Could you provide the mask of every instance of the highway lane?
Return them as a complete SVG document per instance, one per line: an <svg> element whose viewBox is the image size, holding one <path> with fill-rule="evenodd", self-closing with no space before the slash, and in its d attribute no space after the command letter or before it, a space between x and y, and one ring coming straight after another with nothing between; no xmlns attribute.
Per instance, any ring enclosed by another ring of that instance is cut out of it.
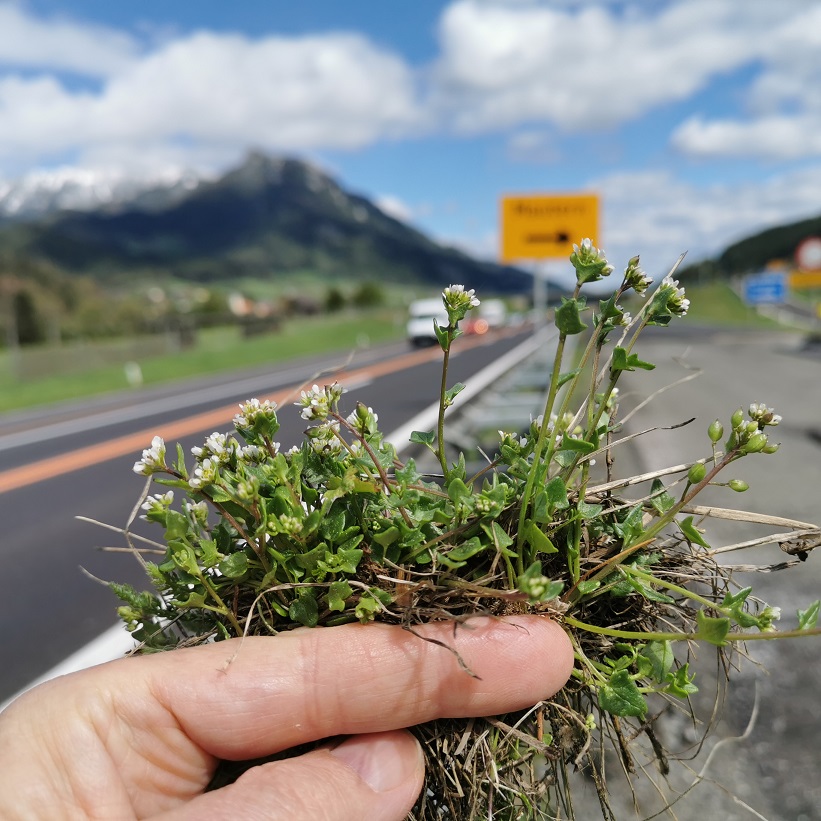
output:
<svg viewBox="0 0 821 821"><path fill-rule="evenodd" d="M788 334L696 328L684 322L646 335L635 348L640 358L657 364L656 371L630 373L622 386L623 414L675 380L700 370L698 378L657 395L630 423L631 432L697 418L692 424L673 430L658 430L614 451L616 475L624 476L686 462L710 454L707 426L718 416L727 430L731 412L754 401L766 403L784 417L781 425L771 429L771 438L782 445L776 455L751 455L729 467L722 481L735 477L748 481L751 489L739 495L726 488L711 488L700 497L700 503L777 515L821 524L821 351L802 348L800 337ZM636 799L614 765L607 782L616 798L613 811L618 818L646 818L661 810L660 793L670 800L688 790L717 740L738 739L715 750L705 780L674 805L675 818L682 820L767 818L771 821L821 821L821 783L818 778L818 737L821 730L821 638L749 642L747 650L756 663L741 660L712 738L696 759L693 743L701 731L674 709L668 709L656 729L666 746L682 754L683 761L672 761L670 776L660 779L648 744L645 759L656 778L659 793L645 782ZM800 566L779 572L735 574L739 586L751 585L761 600L784 608L780 630L796 626L796 610L821 597L821 547ZM700 648L694 661L700 693L693 697L701 721L709 722L716 693L716 657L711 648ZM716 548L784 530L714 519L705 523L708 542ZM723 554L727 565L776 564L790 558L775 545ZM597 817L599 805L591 788L589 805L577 807L578 817ZM749 737L739 741L756 706L759 710ZM754 810L748 813L736 800L736 796Z"/></svg>
<svg viewBox="0 0 821 821"><path fill-rule="evenodd" d="M27 429L24 414L0 420L0 555L3 569L0 590L0 702L108 628L115 620L116 597L81 571L80 566L97 578L148 586L133 556L99 551L103 545L123 546L118 535L75 519L78 514L120 527L126 522L144 481L132 472L133 463L155 432L185 430L179 438L187 450L214 430L228 430L237 404L253 395L282 394L285 387L289 396L280 415L282 427L278 438L286 448L299 440L306 425L292 405L298 383L313 379L324 363L313 359L299 364L278 366L268 374L243 375L238 392L237 376L187 385L178 397L166 388L140 396L142 407L133 395L103 400L103 409L92 403L76 404L67 409L34 415ZM432 350L410 352L405 345L392 345L358 358L345 369L354 379L339 378L352 387L341 403L348 410L359 400L377 409L383 431L391 432L436 400L442 354ZM464 338L456 342L458 353L451 360L450 383L469 380L471 375L523 341L523 333L494 338ZM325 365L345 362L345 355L325 359ZM147 527L145 534L156 538L160 533ZM121 443L112 450L110 441Z"/></svg>

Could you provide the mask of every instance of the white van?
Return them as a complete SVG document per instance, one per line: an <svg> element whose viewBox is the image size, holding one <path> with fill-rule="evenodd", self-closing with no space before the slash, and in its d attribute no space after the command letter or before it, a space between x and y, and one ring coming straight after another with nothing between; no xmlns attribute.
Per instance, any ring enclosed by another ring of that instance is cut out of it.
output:
<svg viewBox="0 0 821 821"><path fill-rule="evenodd" d="M407 323L407 338L412 346L419 347L437 344L437 339L434 328L434 319L443 329L448 323L448 316L441 298L420 299L411 303L409 307L409 317Z"/></svg>

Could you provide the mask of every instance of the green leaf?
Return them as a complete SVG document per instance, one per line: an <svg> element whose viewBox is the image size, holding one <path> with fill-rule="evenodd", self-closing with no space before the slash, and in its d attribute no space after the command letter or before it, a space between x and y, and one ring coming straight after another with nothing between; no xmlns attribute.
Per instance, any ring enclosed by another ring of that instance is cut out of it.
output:
<svg viewBox="0 0 821 821"><path fill-rule="evenodd" d="M434 330L440 346L443 351L447 351L449 347L451 339L447 326L444 328L440 328L438 321L434 318Z"/></svg>
<svg viewBox="0 0 821 821"><path fill-rule="evenodd" d="M303 589L298 596L291 604L289 608L289 615L292 620L308 627L315 627L318 622L318 607L313 589Z"/></svg>
<svg viewBox="0 0 821 821"><path fill-rule="evenodd" d="M372 535L372 540L382 546L387 547L396 541L400 537L400 532L398 528L393 525L386 530Z"/></svg>
<svg viewBox="0 0 821 821"><path fill-rule="evenodd" d="M235 579L239 578L247 572L248 568L248 560L246 555L242 552L237 552L226 557L219 563L218 567L221 573L228 578Z"/></svg>
<svg viewBox="0 0 821 821"><path fill-rule="evenodd" d="M556 509L566 509L569 505L566 486L561 477L556 476L545 485L545 490L547 494L547 501L551 508Z"/></svg>
<svg viewBox="0 0 821 821"><path fill-rule="evenodd" d="M564 436L562 440L562 450L569 450L589 454L596 450L597 446L593 443L585 440L568 436Z"/></svg>
<svg viewBox="0 0 821 821"><path fill-rule="evenodd" d="M621 371L633 371L637 368L645 370L652 370L656 367L654 364L640 360L637 354L633 353L628 354L625 348L617 346L613 351L611 365L611 372L615 373Z"/></svg>
<svg viewBox="0 0 821 821"><path fill-rule="evenodd" d="M580 500L578 503L577 508L578 512L582 519L587 520L596 518L603 510L603 506L599 504L591 504Z"/></svg>
<svg viewBox="0 0 821 821"><path fill-rule="evenodd" d="M494 520L490 527L483 523L482 528L492 541L498 551L510 556L516 555L511 551L505 550L514 543L514 539Z"/></svg>
<svg viewBox="0 0 821 821"><path fill-rule="evenodd" d="M598 589L601 585L601 581L595 580L586 580L578 583L577 590L580 596L588 595Z"/></svg>
<svg viewBox="0 0 821 821"><path fill-rule="evenodd" d="M648 600L663 603L673 603L674 599L652 588L651 583L647 583L642 579L636 578L632 576L628 572L626 576L626 580L633 589Z"/></svg>
<svg viewBox="0 0 821 821"><path fill-rule="evenodd" d="M415 445L426 445L433 450L433 444L436 439L436 434L432 431L427 431L415 430L410 436L410 441Z"/></svg>
<svg viewBox="0 0 821 821"><path fill-rule="evenodd" d="M202 557L202 562L205 568L213 567L222 558L217 549L216 542L211 539L200 539L199 544Z"/></svg>
<svg viewBox="0 0 821 821"><path fill-rule="evenodd" d="M693 682L696 674L688 675L688 664L686 663L676 671L667 674L667 682L666 692L681 698L686 698L694 693L698 692L698 688Z"/></svg>
<svg viewBox="0 0 821 821"><path fill-rule="evenodd" d="M345 511L342 507L333 510L325 516L320 529L321 536L332 544L338 541L340 536L345 528L346 522Z"/></svg>
<svg viewBox="0 0 821 821"><path fill-rule="evenodd" d="M649 661L651 671L651 675L654 680L660 683L664 682L674 663L674 656L670 641L665 640L663 641L652 641L646 644L642 650L640 655Z"/></svg>
<svg viewBox="0 0 821 821"><path fill-rule="evenodd" d="M662 480L657 478L653 482L651 488L651 496L650 500L651 504L658 513L663 515L675 505L675 499L668 493Z"/></svg>
<svg viewBox="0 0 821 821"><path fill-rule="evenodd" d="M182 513L169 509L166 513L166 531L165 535L167 540L183 538L188 533L190 525L189 521Z"/></svg>
<svg viewBox="0 0 821 821"><path fill-rule="evenodd" d="M679 522L678 525L688 541L693 542L709 549L710 545L705 541L701 533L696 528L693 523L694 516L690 516Z"/></svg>
<svg viewBox="0 0 821 821"><path fill-rule="evenodd" d="M558 552L558 550L544 532L539 528L537 524L530 519L526 519L524 526L524 530L525 538L533 548L535 552L548 554Z"/></svg>
<svg viewBox="0 0 821 821"><path fill-rule="evenodd" d="M706 615L703 610L699 610L697 614L698 638L720 647L727 644L725 639L730 629L731 622L728 617L711 617Z"/></svg>
<svg viewBox="0 0 821 821"><path fill-rule="evenodd" d="M756 626L764 630L766 626L762 621L761 616L756 616L745 610L745 604L748 597L752 591L752 587L747 586L734 594L727 592L720 606L737 624L743 628L748 628Z"/></svg>
<svg viewBox="0 0 821 821"><path fill-rule="evenodd" d="M819 610L821 607L821 600L816 600L805 610L798 610L798 626L799 630L812 629L816 627L819 616Z"/></svg>
<svg viewBox="0 0 821 821"><path fill-rule="evenodd" d="M374 588L370 588L361 595L358 603L355 609L355 615L363 624L373 620L375 615L381 608L382 604L390 604L391 600L390 594L383 594L384 592ZM387 600L385 600L385 595L387 595Z"/></svg>
<svg viewBox="0 0 821 821"><path fill-rule="evenodd" d="M630 676L627 670L618 670L612 674L608 682L600 687L598 695L599 705L605 711L617 716L626 716L643 717L648 709L647 703L635 682Z"/></svg>
<svg viewBox="0 0 821 821"><path fill-rule="evenodd" d="M345 608L346 599L353 595L353 591L348 581L343 579L332 582L326 595L329 609L333 611L343 612Z"/></svg>
<svg viewBox="0 0 821 821"><path fill-rule="evenodd" d="M553 459L560 467L567 468L572 467L578 459L578 455L577 451L566 449L562 449L555 452Z"/></svg>
<svg viewBox="0 0 821 821"><path fill-rule="evenodd" d="M644 511L642 505L635 505L622 522L614 524L614 529L618 535L622 537L624 547L626 548L639 541L643 531L643 517Z"/></svg>
<svg viewBox="0 0 821 821"><path fill-rule="evenodd" d="M468 499L472 494L471 490L469 489L461 478L455 477L448 482L447 487L447 492L450 499L455 503Z"/></svg>
<svg viewBox="0 0 821 821"><path fill-rule="evenodd" d="M478 537L474 536L459 546L449 551L446 555L451 561L462 562L476 555L487 547Z"/></svg>
<svg viewBox="0 0 821 821"><path fill-rule="evenodd" d="M559 376L557 384L557 388L562 386L576 377L580 372L579 368L575 370L565 373Z"/></svg>
<svg viewBox="0 0 821 821"><path fill-rule="evenodd" d="M349 548L340 547L334 557L336 561L334 564L335 572L341 572L352 575L356 573L357 567L363 555L363 550L355 547ZM358 544L363 539L361 534L353 540L348 541Z"/></svg>
<svg viewBox="0 0 821 821"><path fill-rule="evenodd" d="M556 326L561 333L567 335L572 335L580 333L586 329L587 325L583 323L580 317L580 313L585 307L585 300L582 298L575 299L562 297L562 305L555 310L555 322Z"/></svg>
<svg viewBox="0 0 821 821"><path fill-rule="evenodd" d="M449 407L453 402L455 398L466 386L462 383L457 383L445 392L445 407Z"/></svg>

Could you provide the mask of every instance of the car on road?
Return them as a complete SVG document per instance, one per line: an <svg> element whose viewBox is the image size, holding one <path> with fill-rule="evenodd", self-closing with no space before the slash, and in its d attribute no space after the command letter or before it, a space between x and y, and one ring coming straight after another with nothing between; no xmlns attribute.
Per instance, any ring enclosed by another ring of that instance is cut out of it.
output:
<svg viewBox="0 0 821 821"><path fill-rule="evenodd" d="M448 317L441 298L414 300L410 305L408 311L408 319L406 329L408 339L411 345L415 347L429 346L438 343L434 327L434 319L443 329L448 323Z"/></svg>

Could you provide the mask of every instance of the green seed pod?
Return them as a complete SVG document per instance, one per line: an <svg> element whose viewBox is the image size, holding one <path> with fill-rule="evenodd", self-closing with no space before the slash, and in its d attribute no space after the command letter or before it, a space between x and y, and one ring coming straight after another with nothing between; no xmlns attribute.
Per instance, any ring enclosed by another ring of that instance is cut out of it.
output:
<svg viewBox="0 0 821 821"><path fill-rule="evenodd" d="M780 443L770 443L768 442L762 450L761 453L771 454L775 453L780 447Z"/></svg>
<svg viewBox="0 0 821 821"><path fill-rule="evenodd" d="M726 484L734 491L739 492L743 492L749 489L749 486L747 482L739 479L732 479Z"/></svg>
<svg viewBox="0 0 821 821"><path fill-rule="evenodd" d="M760 452L767 444L767 435L762 433L757 433L751 437L747 443L742 448L743 453L753 453Z"/></svg>
<svg viewBox="0 0 821 821"><path fill-rule="evenodd" d="M708 428L708 435L712 443L717 443L722 438L724 431L723 426L717 418Z"/></svg>
<svg viewBox="0 0 821 821"><path fill-rule="evenodd" d="M743 409L739 408L733 414L731 418L731 425L733 429L737 428L742 424L743 418Z"/></svg>
<svg viewBox="0 0 821 821"><path fill-rule="evenodd" d="M697 484L703 480L706 475L706 468L704 464L700 463L695 463L690 469L688 473L688 481L692 484Z"/></svg>

